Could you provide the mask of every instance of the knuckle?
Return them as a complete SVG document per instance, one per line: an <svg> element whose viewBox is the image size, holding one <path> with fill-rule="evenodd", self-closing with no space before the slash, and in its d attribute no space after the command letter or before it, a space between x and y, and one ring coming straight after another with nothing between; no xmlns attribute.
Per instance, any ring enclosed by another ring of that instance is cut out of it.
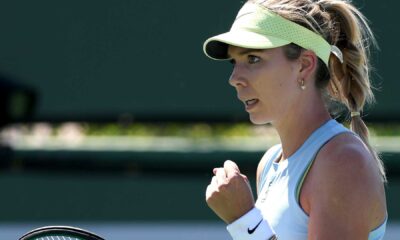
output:
<svg viewBox="0 0 400 240"><path fill-rule="evenodd" d="M216 176L213 176L211 179L211 183L216 182ZM210 183L210 185L211 185L211 184Z"/></svg>
<svg viewBox="0 0 400 240"><path fill-rule="evenodd" d="M209 203L210 203L214 202L218 195L218 192L216 191L211 191L210 193L206 195L206 202Z"/></svg>
<svg viewBox="0 0 400 240"><path fill-rule="evenodd" d="M245 180L249 180L248 179L246 175L241 174L240 176Z"/></svg>
<svg viewBox="0 0 400 240"><path fill-rule="evenodd" d="M227 183L223 183L219 185L218 188L219 191L226 191L229 185Z"/></svg>
<svg viewBox="0 0 400 240"><path fill-rule="evenodd" d="M242 179L243 179L241 175L239 173L235 173L230 177L230 181L238 181Z"/></svg>

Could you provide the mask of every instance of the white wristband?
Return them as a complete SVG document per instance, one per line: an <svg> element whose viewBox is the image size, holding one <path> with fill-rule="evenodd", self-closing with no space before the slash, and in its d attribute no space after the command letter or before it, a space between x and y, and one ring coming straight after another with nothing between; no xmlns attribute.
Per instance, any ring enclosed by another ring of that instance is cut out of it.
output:
<svg viewBox="0 0 400 240"><path fill-rule="evenodd" d="M258 208L254 207L254 208L238 219L232 223L227 226L228 231L234 240L264 240L269 239L275 235L273 230L267 220L263 218L261 212Z"/></svg>

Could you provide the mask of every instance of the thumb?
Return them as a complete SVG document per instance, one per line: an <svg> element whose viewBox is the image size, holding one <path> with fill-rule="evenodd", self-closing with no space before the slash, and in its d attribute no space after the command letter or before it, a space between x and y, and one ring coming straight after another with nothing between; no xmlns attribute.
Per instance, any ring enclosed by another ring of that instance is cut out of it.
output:
<svg viewBox="0 0 400 240"><path fill-rule="evenodd" d="M234 174L239 173L240 175L240 171L239 168L236 163L230 160L226 160L224 163L224 168L227 175L228 176L230 176Z"/></svg>

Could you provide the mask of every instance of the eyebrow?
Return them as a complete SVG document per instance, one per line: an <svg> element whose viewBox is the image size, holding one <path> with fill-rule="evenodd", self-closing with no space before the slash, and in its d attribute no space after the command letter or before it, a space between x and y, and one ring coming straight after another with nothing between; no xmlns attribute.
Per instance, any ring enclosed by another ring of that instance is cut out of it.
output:
<svg viewBox="0 0 400 240"><path fill-rule="evenodd" d="M244 55L245 55L249 53L256 52L261 52L265 49L244 49L242 50L237 54L241 56ZM232 58L232 56L228 53L230 52L227 52L227 56L230 58Z"/></svg>

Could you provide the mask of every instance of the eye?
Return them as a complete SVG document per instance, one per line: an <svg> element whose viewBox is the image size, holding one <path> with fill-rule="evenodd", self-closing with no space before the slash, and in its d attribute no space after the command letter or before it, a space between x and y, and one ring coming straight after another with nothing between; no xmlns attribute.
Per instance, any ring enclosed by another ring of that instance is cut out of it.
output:
<svg viewBox="0 0 400 240"><path fill-rule="evenodd" d="M257 63L261 60L259 57L252 55L248 55L248 63L252 64Z"/></svg>

